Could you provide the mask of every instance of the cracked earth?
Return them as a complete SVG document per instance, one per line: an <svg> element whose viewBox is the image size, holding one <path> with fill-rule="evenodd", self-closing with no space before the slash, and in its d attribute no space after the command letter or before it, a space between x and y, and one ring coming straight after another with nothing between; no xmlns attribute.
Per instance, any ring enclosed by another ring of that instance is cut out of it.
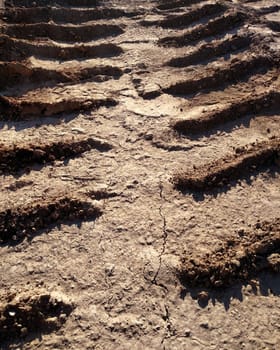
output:
<svg viewBox="0 0 280 350"><path fill-rule="evenodd" d="M0 121L1 133L0 156L0 269L1 277L0 308L0 349L194 349L233 350L248 349L278 350L280 341L279 311L280 231L279 215L280 209L280 123L279 36L280 10L278 1L238 1L166 0L142 1L114 0L110 1L80 0L6 0L1 12L0 57Z"/></svg>

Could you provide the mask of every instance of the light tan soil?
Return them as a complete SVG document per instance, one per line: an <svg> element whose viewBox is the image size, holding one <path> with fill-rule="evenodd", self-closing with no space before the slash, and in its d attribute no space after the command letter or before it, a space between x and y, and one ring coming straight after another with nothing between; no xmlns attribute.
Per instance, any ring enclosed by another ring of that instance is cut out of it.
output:
<svg viewBox="0 0 280 350"><path fill-rule="evenodd" d="M0 126L1 130L0 153L1 186L0 199L0 270L1 282L0 305L0 349L111 349L278 350L280 342L279 226L280 198L279 152L280 124L279 32L280 16L278 1L126 0L99 1L91 0L7 0L2 12L0 42Z"/></svg>

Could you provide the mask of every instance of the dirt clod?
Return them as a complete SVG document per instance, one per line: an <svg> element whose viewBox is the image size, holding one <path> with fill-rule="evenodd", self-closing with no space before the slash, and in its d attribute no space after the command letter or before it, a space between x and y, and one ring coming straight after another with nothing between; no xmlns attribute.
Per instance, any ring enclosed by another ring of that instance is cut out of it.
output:
<svg viewBox="0 0 280 350"><path fill-rule="evenodd" d="M30 237L35 234L38 230L49 228L62 222L67 222L77 220L97 219L102 213L101 209L95 207L90 203L78 199L66 197L54 198L50 200L47 200L24 207L14 208L10 208L0 212L0 243L17 243L21 241L26 237Z"/></svg>
<svg viewBox="0 0 280 350"><path fill-rule="evenodd" d="M269 167L277 164L277 160L279 159L280 146L278 138L273 138L268 141L252 144L245 148L241 148L236 151L235 154L230 154L226 157L209 164L198 167L193 172L183 172L175 175L173 179L174 185L180 190L203 190L212 189L217 186L229 185L231 181L242 178L243 176L247 176L254 171L263 169L265 167Z"/></svg>
<svg viewBox="0 0 280 350"><path fill-rule="evenodd" d="M279 268L280 234L280 221L278 218L270 222L263 222L255 225L251 230L247 230L244 236L235 237L229 241L225 242L224 246L220 249L203 256L197 257L191 256L187 258L183 256L179 274L179 276L182 282L190 286L198 286L206 288L220 288L228 286L241 281L247 281L254 277L263 270L277 272ZM202 298L206 298L203 291Z"/></svg>
<svg viewBox="0 0 280 350"><path fill-rule="evenodd" d="M73 305L67 301L63 301L61 297L55 296L45 292L36 290L31 293L20 293L3 298L0 303L0 334L1 344L7 343L10 344L14 343L27 337L35 337L39 334L46 334L59 329L63 324L73 309ZM65 318L61 318L60 315L65 315Z"/></svg>

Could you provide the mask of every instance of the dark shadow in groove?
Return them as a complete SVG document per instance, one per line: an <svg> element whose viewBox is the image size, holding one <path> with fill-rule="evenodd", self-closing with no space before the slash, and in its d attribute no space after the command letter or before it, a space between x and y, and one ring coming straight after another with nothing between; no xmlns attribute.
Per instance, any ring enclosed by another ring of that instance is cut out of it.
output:
<svg viewBox="0 0 280 350"><path fill-rule="evenodd" d="M69 27L69 26L53 24L49 23L36 23L34 24L16 24L3 27L2 32L4 34L14 38L15 39L24 39L32 42L42 38L50 39L57 42L62 43L74 44L78 42L85 43L89 43L95 40L108 38L109 37L115 37L119 35L124 33L123 29L119 26L115 25L98 24L88 25L75 26Z"/></svg>
<svg viewBox="0 0 280 350"><path fill-rule="evenodd" d="M273 30L273 31L280 32L280 20L279 22L277 21L268 21L267 25L268 25L269 28Z"/></svg>
<svg viewBox="0 0 280 350"><path fill-rule="evenodd" d="M218 290L209 289L205 288L196 288L190 287L185 284L182 284L182 289L179 297L183 300L189 296L198 303L201 308L206 308L210 301L214 307L218 303L223 304L226 311L230 310L231 303L234 299L243 302L244 298L243 291L242 292L243 287L250 286L252 295L268 296L272 295L280 297L280 279L279 273L262 272L253 279L259 283L259 288L257 288L255 282L239 282L232 286ZM205 297L201 297L201 295Z"/></svg>

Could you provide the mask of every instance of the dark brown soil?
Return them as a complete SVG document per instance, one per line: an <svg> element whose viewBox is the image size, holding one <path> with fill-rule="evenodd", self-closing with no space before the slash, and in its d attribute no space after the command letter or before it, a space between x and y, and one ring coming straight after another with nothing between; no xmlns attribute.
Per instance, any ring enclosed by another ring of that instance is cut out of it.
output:
<svg viewBox="0 0 280 350"><path fill-rule="evenodd" d="M187 257L183 257L179 273L179 277L183 283L193 287L216 288L225 287L241 281L247 281L254 277L260 272L264 270L274 272L280 272L280 261L279 257L280 251L280 219L278 218L270 222L265 221L257 224L251 229L246 231L242 230L236 233L236 236L224 243L223 247L216 251L207 254L201 257L196 257L192 255Z"/></svg>
<svg viewBox="0 0 280 350"><path fill-rule="evenodd" d="M253 144L243 148L238 148L235 150L235 154L230 154L225 158L216 160L212 163L201 166L190 172L176 174L173 179L176 188L182 191L187 190L203 190L212 189L215 187L229 185L231 181L241 179L245 176L248 176L257 170L261 170L274 165L279 165L280 153L280 142L279 137L268 141Z"/></svg>
<svg viewBox="0 0 280 350"><path fill-rule="evenodd" d="M36 291L32 291L32 294L22 293L12 294L8 295L0 301L0 340L1 346L16 343L27 337L30 339L34 338L41 334L46 334L59 329L65 322L67 318L73 309L73 305L57 298L43 291L36 293Z"/></svg>
<svg viewBox="0 0 280 350"><path fill-rule="evenodd" d="M102 212L98 207L94 207L91 203L68 197L63 197L61 198L57 198L41 200L39 203L34 203L25 207L11 208L0 212L0 240L1 244L16 244L22 241L26 237L31 237L34 235L40 230L46 229L64 222L72 222L76 220L85 220L90 219L94 220L100 216Z"/></svg>

